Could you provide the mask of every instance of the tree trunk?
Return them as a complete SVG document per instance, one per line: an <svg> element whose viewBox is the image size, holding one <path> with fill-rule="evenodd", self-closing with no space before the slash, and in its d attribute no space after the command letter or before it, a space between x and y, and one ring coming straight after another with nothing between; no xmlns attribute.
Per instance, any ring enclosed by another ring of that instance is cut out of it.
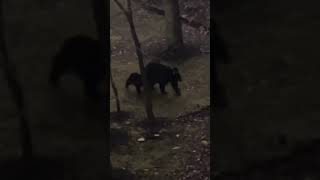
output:
<svg viewBox="0 0 320 180"><path fill-rule="evenodd" d="M110 71L110 75L111 85L114 92L114 94L116 98L116 104L118 114L120 111L121 113L120 102L117 89L113 80L112 74ZM111 72L111 69L110 70Z"/></svg>
<svg viewBox="0 0 320 180"><path fill-rule="evenodd" d="M165 12L166 24L166 32L167 40L168 50L173 50L181 48L183 45L183 39L182 28L180 19L180 15L179 4L178 0L164 0L163 3Z"/></svg>
<svg viewBox="0 0 320 180"><path fill-rule="evenodd" d="M114 1L124 13L126 16L130 27L130 31L136 48L136 52L139 62L140 74L141 72L142 76L145 92L145 108L147 116L147 117L150 121L154 121L155 119L155 117L153 111L151 96L150 86L148 85L145 71L143 59L143 55L141 51L141 47L135 28L134 24L133 19L131 4L131 0L127 0L127 5L128 9L126 11L120 2L118 0L114 0Z"/></svg>
<svg viewBox="0 0 320 180"><path fill-rule="evenodd" d="M2 54L3 58L3 62L4 74L7 80L8 86L12 93L15 103L17 107L19 120L20 120L20 137L22 152L22 158L25 160L30 159L32 158L33 150L31 137L30 130L27 117L27 112L25 106L24 98L21 86L18 81L16 75L16 69L14 65L14 64L9 61L9 56L8 51L6 45L5 37L5 33L3 7L3 1L0 1L0 50Z"/></svg>

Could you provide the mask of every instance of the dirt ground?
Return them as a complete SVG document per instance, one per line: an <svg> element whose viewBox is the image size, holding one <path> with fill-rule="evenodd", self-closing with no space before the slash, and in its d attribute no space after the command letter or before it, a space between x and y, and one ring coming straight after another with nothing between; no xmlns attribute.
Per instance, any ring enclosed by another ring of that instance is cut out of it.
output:
<svg viewBox="0 0 320 180"><path fill-rule="evenodd" d="M83 98L83 89L80 81L73 77L67 76L62 80L62 88L56 91L52 90L48 84L48 76L51 65L52 57L65 39L74 35L83 34L94 37L96 33L89 0L55 1L41 1L32 2L14 1L5 1L6 28L9 53L11 60L17 64L18 76L23 88L31 127L35 153L39 160L35 160L31 168L35 179L106 179L106 152L108 141L105 134L106 120L102 112ZM210 68L209 54L191 57L174 65L179 67L183 80L181 85L182 97L174 97L172 91L168 86L169 95L163 97L157 90L154 95L154 109L156 116L169 118L168 123L175 120L178 115L198 110L209 105L210 100L209 81ZM125 81L129 74L138 70L131 39L127 23L123 15L119 14L119 9L111 2L111 34L112 46L118 49L113 49L112 70L120 95L122 109L126 111L135 112L136 121L133 120L132 125L144 118L143 103L132 88L127 92L124 88ZM20 153L17 114L4 78L0 72L1 93L0 134L0 142L1 174L8 179L20 179L24 177L23 169L17 159ZM135 11L135 21L139 37L144 47L153 46L156 50L163 42L164 20L162 16L147 14L144 10ZM154 168L148 160L149 156L142 154L136 156L120 155L121 151L112 155L114 167L131 167L124 164L131 164L133 158L141 158L142 165L132 163L133 170L138 172L146 168ZM158 159L171 160L170 156L166 158L174 146L190 145L188 144L171 142L172 136L163 135L164 140L151 143L147 139L145 146L160 147L169 150L163 152L155 148L151 151L145 151ZM206 124L196 123L195 132L189 134L196 135L198 130ZM137 125L134 130L129 131L131 139L136 137L133 132L140 131ZM209 137L197 138L195 144L203 140L209 142ZM193 31L192 28L185 27L185 36ZM110 102L111 107L110 111L114 111L114 102L112 98ZM181 128L170 132L184 134ZM161 163L166 168L169 162ZM129 143L134 143L137 139L132 139ZM208 121L206 116L200 120ZM166 174L168 169L161 169ZM187 127L186 123L180 127ZM133 146L132 148L139 148L139 146ZM204 147L208 146L203 141ZM208 36L205 40L209 40Z"/></svg>
<svg viewBox="0 0 320 180"><path fill-rule="evenodd" d="M121 121L115 118L111 118L111 127L112 129L111 136L114 142L111 142L112 146L111 158L113 166L131 172L134 176L140 180L159 179L178 180L182 179L191 180L202 180L210 178L210 115L209 106L204 109L178 117L174 119L162 118L160 120L161 126L158 137L149 136L144 124L139 118L132 116L127 119L121 118ZM137 140L144 137L146 141L140 142Z"/></svg>
<svg viewBox="0 0 320 180"><path fill-rule="evenodd" d="M170 86L167 87L169 94L168 96L164 96L160 95L159 90L154 94L154 108L155 114L168 117L174 117L181 113L197 109L201 106L205 106L209 104L210 100L210 55L206 54L204 54L191 57L183 61L175 60L163 63L178 67L183 79L181 85L182 93L182 97L175 97ZM134 87L128 91L125 88L125 82L126 80L132 72L139 72L138 65L138 61L135 55L135 51L131 36L127 36L130 34L128 24L124 16L119 12L118 7L111 2L111 34L112 58L111 69L117 86L119 90L120 99L123 105L123 109L127 111L133 111L144 116L143 103L143 99L137 96ZM135 23L138 35L143 47L146 52L151 49L163 47L165 20L163 16L155 15L151 15L146 11L140 8L137 5L133 7L139 9L135 11ZM115 111L115 99L110 86L111 98L110 105L111 111ZM149 62L154 56L146 54L145 64ZM196 31L197 30L187 27L184 30ZM188 33L185 32L186 39L188 39Z"/></svg>
<svg viewBox="0 0 320 180"><path fill-rule="evenodd" d="M154 139L148 137L145 129L141 124L145 118L143 97L139 97L133 87L126 90L125 83L130 74L134 72L139 72L138 65L138 60L135 55L135 51L132 39L130 35L128 23L115 4L111 0L111 35L112 55L111 70L118 89L122 110L128 112L135 112L132 116L120 122L111 118L111 128L115 131L121 131L114 134L113 138L117 139L115 144L123 144L112 148L111 158L114 167L126 169L141 179L199 179L203 180L209 178L210 165L210 155L209 151L210 133L209 125L210 113L208 110L210 104L210 54L197 54L184 59L174 59L167 61L163 61L160 63L178 67L183 80L180 85L182 93L180 97L175 96L171 86L167 86L168 95L161 95L158 88L153 94L153 107L155 115L161 118L163 126L160 130L159 137ZM145 64L154 60L158 60L154 53L165 48L165 20L163 16L153 14L143 9L138 3L133 3L135 23L138 35L145 53ZM197 30L191 27L184 25L184 35L187 46L199 46L201 40ZM110 112L114 113L115 109L115 102L114 95L110 87L111 96L110 105ZM144 142L136 141L141 137L146 138ZM190 112L201 114L199 117L193 116ZM182 115L188 120L183 120ZM115 138L120 135L123 138ZM205 107L207 110L200 110ZM205 37L208 41L210 37Z"/></svg>

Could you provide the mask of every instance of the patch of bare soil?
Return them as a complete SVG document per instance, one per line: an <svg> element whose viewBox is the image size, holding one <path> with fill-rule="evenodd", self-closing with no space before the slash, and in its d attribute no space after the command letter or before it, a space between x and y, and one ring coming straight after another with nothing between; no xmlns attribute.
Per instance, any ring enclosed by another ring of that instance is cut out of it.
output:
<svg viewBox="0 0 320 180"><path fill-rule="evenodd" d="M119 121L111 119L112 128L118 129L118 131L127 132L128 143L115 142L112 147L111 158L113 166L119 169L127 170L133 174L139 179L144 180L150 179L199 180L209 179L210 175L210 121L210 105L198 111L179 116L175 119L171 119L161 118L157 120L160 122L155 125L159 128L151 134L149 130L149 125L146 121L134 118L130 118L125 120ZM111 134L111 138L114 138L116 135Z"/></svg>
<svg viewBox="0 0 320 180"><path fill-rule="evenodd" d="M151 37L147 39L144 39L142 45L144 54L148 59L152 59L154 61L158 61L172 59L183 59L197 55L200 53L210 53L210 1L206 0L194 1L196 0L184 0L179 2L180 4L180 10L185 47L181 49L181 52L167 52L165 38L163 35L160 37ZM135 17L141 21L147 21L148 23L152 23L152 18L155 18L155 14L156 15L164 16L164 11L162 8L162 1L144 0L135 0L135 6L137 6L135 14ZM116 46L113 42L112 51L112 57L123 56L129 53L133 53L135 51L128 47L128 43L122 40L124 43L117 41ZM124 37L113 35L114 39L123 39ZM159 29L164 28L159 25ZM117 33L115 31L113 34Z"/></svg>
<svg viewBox="0 0 320 180"><path fill-rule="evenodd" d="M209 179L210 175L210 110L210 106L208 106L199 111L195 112L179 117L179 121L176 125L181 127L186 126L184 129L181 129L181 134L184 138L182 140L186 149L189 149L185 153L185 157L179 157L185 160L184 168L178 169L176 172L179 178L183 180L205 180ZM190 130L191 127L196 129Z"/></svg>

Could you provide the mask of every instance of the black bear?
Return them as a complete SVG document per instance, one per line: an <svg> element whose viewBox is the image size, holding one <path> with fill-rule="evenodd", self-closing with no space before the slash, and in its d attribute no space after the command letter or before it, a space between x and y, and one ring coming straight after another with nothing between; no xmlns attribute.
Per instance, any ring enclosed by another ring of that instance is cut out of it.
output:
<svg viewBox="0 0 320 180"><path fill-rule="evenodd" d="M180 90L178 86L178 82L182 80L181 76L177 68L171 68L167 66L157 63L149 63L145 68L148 83L149 83L151 88L153 89L155 84L159 83L162 94L166 94L165 88L166 84L170 82L173 88L176 93L176 95L180 96L181 94ZM141 87L143 86L142 75L138 73L132 73L129 77L126 82L126 88L127 88L131 85L135 85L138 94L142 93L141 92Z"/></svg>
<svg viewBox="0 0 320 180"><path fill-rule="evenodd" d="M140 94L141 92L141 87L143 86L142 75L138 73L132 73L129 77L126 82L126 87L127 89L130 85L134 85L136 88L137 93Z"/></svg>
<svg viewBox="0 0 320 180"><path fill-rule="evenodd" d="M162 94L166 94L167 93L165 90L165 86L170 82L177 96L180 96L181 94L178 84L179 81L183 81L182 80L181 76L177 68L172 68L168 66L162 64L156 63L149 63L145 68L146 75L148 83L152 89L154 86L154 85L158 83L160 87L160 90Z"/></svg>
<svg viewBox="0 0 320 180"><path fill-rule="evenodd" d="M66 74L74 74L77 78L81 79L84 83L85 92L88 97L99 97L98 88L100 84L106 77L106 65L102 55L103 55L103 51L100 46L99 41L83 35L78 35L65 40L58 53L54 56L53 61L52 70L50 74L50 82L53 87L58 87L60 78Z"/></svg>

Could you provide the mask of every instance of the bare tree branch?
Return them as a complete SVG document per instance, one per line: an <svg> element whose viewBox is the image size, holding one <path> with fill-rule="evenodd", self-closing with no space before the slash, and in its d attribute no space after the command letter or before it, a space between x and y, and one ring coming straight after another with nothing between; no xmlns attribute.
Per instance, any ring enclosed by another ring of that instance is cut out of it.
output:
<svg viewBox="0 0 320 180"><path fill-rule="evenodd" d="M128 12L127 11L123 6L118 0L114 0L114 1L123 12L127 17ZM128 4L129 6L129 3Z"/></svg>
<svg viewBox="0 0 320 180"><path fill-rule="evenodd" d="M127 0L127 8L130 15L132 15L132 11L131 0Z"/></svg>
<svg viewBox="0 0 320 180"><path fill-rule="evenodd" d="M131 1L129 0L127 0L128 10L125 10L121 4L118 0L114 0L121 10L125 13L129 24L130 30L136 49L136 53L138 57L139 62L139 66L140 72L142 75L143 82L145 89L145 95L146 93L145 100L145 108L147 116L150 121L154 121L155 119L153 112L150 88L147 82L143 59L143 55L141 51L141 45L137 35L136 30L134 24L132 12L131 7Z"/></svg>

